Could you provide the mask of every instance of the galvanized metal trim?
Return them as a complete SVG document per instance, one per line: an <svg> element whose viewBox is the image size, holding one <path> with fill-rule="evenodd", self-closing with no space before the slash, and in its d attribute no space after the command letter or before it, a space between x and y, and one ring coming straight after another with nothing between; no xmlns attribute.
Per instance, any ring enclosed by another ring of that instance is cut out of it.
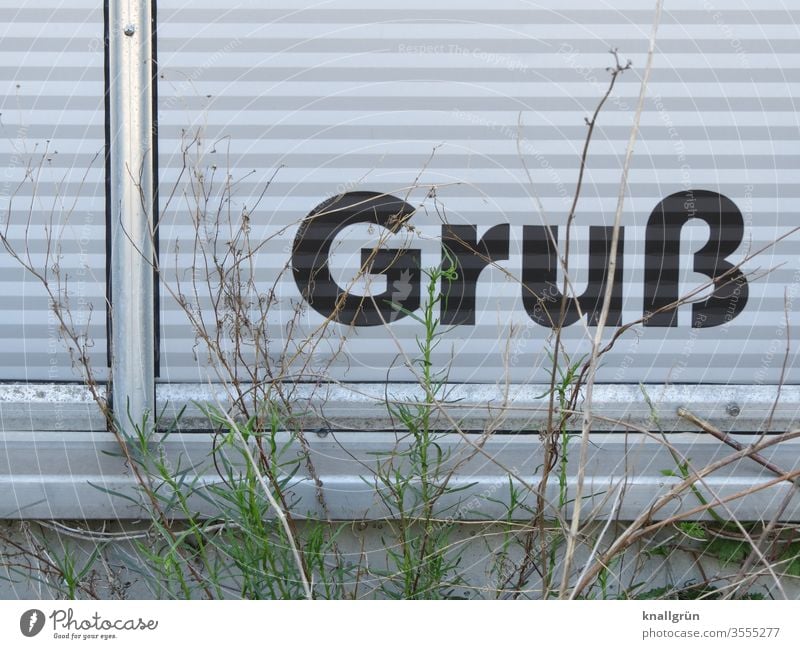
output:
<svg viewBox="0 0 800 649"><path fill-rule="evenodd" d="M143 511L124 497L136 495L134 482L119 455L116 443L110 433L5 432L0 435L0 446L5 450L0 473L0 518L141 519ZM675 466L664 446L650 438L610 434L596 438L587 470L587 493L591 494L587 507L601 517L613 515L625 520L639 515L678 482L658 472ZM322 491L331 517L344 520L379 519L393 515L380 501L369 481L378 451L387 451L399 442L392 433L340 433L322 437L308 436L312 459L323 485ZM484 451L461 466L451 485L465 487L459 494L441 500L438 513L444 517L468 520L490 520L505 516L509 493L508 468L535 486L541 457L541 446L537 437L496 437L485 442ZM726 498L750 488L765 484L774 478L753 462L740 461L706 480L700 489L709 498ZM200 485L220 482L209 461L210 434L173 434L163 443L167 460L202 466ZM763 519L776 511L790 485L782 482L726 504L732 514L743 520ZM719 443L705 444L698 435L684 433L670 438L673 445L699 468L731 451ZM296 503L295 511L310 516L322 516L314 482L306 475L299 475L289 490ZM696 496L689 492L652 516L656 520L698 506ZM439 444L460 457L473 448L457 435L448 435ZM781 518L800 521L800 491ZM201 513L213 514L206 501L196 497L190 505ZM556 502L558 485L554 479L547 492L548 501ZM790 454L780 456L798 458L799 444L793 443ZM533 505L533 493L520 486L521 491ZM569 493L574 490L574 477L568 480ZM525 512L520 509L515 516L525 518ZM625 488L618 499L616 491Z"/></svg>
<svg viewBox="0 0 800 649"><path fill-rule="evenodd" d="M693 426L677 416L677 409L683 407L728 433L750 433L765 430L781 432L800 425L800 386L767 386L745 385L660 385L603 384L595 386L593 408L596 420L594 429L598 431L621 431L638 428L671 432L693 430ZM417 403L423 394L419 386L407 384L353 383L302 383L294 385L284 384L284 393L295 405L294 411L301 414L300 421L305 430L373 431L394 429L396 425L387 411L386 401ZM452 384L443 389L443 405L463 430L480 431L489 428L495 432L536 433L546 421L549 386L536 384L499 386L478 384ZM162 384L157 387L159 409L168 423L183 409L180 427L187 430L201 430L208 425L197 403L225 404L229 396L223 385L197 384ZM437 425L444 429L452 428L451 423L440 414Z"/></svg>
<svg viewBox="0 0 800 649"><path fill-rule="evenodd" d="M154 330L153 228L151 211L153 204L153 159L152 34L151 27L152 13L150 0L131 1L111 0L109 7L109 68L112 72L109 80L111 141L111 232L112 354L113 402L117 417L123 425L141 421L147 412L153 412L154 396Z"/></svg>
<svg viewBox="0 0 800 649"><path fill-rule="evenodd" d="M0 384L0 430L5 431L23 431L27 434L54 431L106 431L106 423L87 386L74 384L22 383ZM79 440L79 433L75 433L72 439ZM48 470L52 467L45 466L42 470Z"/></svg>
<svg viewBox="0 0 800 649"><path fill-rule="evenodd" d="M595 385L594 411L597 432L642 428L653 430L659 426L666 432L694 430L692 426L677 416L677 408L684 408L727 432L745 434L759 431L782 432L800 426L800 386L785 386L779 391L776 386L720 385L652 385L621 385ZM285 393L295 404L295 412L300 413L299 422L306 431L378 431L396 428L385 406L385 398L401 402L416 402L422 394L417 386L406 384L301 384L284 384ZM9 383L0 385L0 426L1 430L36 431L104 430L104 421L85 385ZM444 390L446 408L465 431L482 431L488 427L499 432L536 433L546 420L547 399L541 397L549 387L542 385L513 385L506 387L455 383ZM183 431L205 431L210 425L197 404L227 404L230 398L225 386L220 384L158 384L156 406L163 427L171 425L178 413L183 412L177 428ZM654 410L647 403L643 394L648 394ZM441 428L450 428L449 422L441 421Z"/></svg>
<svg viewBox="0 0 800 649"><path fill-rule="evenodd" d="M84 386L15 384L0 386L0 518L139 518L143 513L121 496L111 496L107 490L132 495L135 483L117 453L118 447ZM385 386L376 384L318 385L301 384L288 387L299 411L307 413L303 425L331 515L339 520L388 517L367 482L377 454L391 450L400 439L383 403ZM541 463L541 441L536 433L544 420L543 386L511 386L503 426L497 427L503 389L491 386L459 385L449 393L450 407L472 440L487 427L530 434L494 434L486 443L483 450L459 470L454 483L465 486L460 502L442 501L444 514L471 519L499 517L508 495L508 470L535 484ZM776 406L774 389L761 386L647 386L648 391L670 443L698 469L733 451L709 435L688 431L694 428L676 416L677 407L684 407L731 433L759 430L772 414L772 430L781 431L796 427L800 400L800 387L784 386ZM587 473L598 515L628 518L640 514L675 482L661 473L674 467L674 459L655 438L615 426L600 419L594 436ZM203 484L219 480L208 463L212 437L198 404L228 403L224 385L158 385L158 409L165 423L185 406L180 429L206 432L175 432L165 440L165 453L172 462L197 463ZM637 386L603 386L596 388L595 414L654 429L650 410ZM724 498L775 478L756 463L742 460L708 478L705 489ZM784 482L728 504L737 517L757 520L775 512L787 488ZM791 441L770 449L765 455L786 471L795 470L800 463L800 441ZM291 491L299 499L297 511L320 516L314 482L301 475ZM412 401L420 396L417 387L393 385L386 392L391 399ZM449 434L441 442L457 453L468 453L472 447L461 435ZM690 494L659 514L663 516L698 505ZM613 497L604 499L610 489L625 480L625 492L616 511ZM800 497L783 513L786 520L800 520ZM756 439L750 434L736 436L744 444ZM570 466L569 488L574 486L575 466ZM205 511L203 502L197 501L198 511Z"/></svg>

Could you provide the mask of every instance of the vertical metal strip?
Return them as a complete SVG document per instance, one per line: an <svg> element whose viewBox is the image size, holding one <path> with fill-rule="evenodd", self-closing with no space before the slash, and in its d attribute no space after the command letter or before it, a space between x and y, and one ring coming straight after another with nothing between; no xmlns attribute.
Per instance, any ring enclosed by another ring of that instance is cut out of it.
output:
<svg viewBox="0 0 800 649"><path fill-rule="evenodd" d="M109 0L109 112L111 143L110 162L111 243L112 397L117 420L124 426L141 423L144 416L154 413L154 292L153 269L153 133L151 0Z"/></svg>
<svg viewBox="0 0 800 649"><path fill-rule="evenodd" d="M157 0L151 0L151 21L152 85L151 89L152 99L152 149L153 181L153 215L152 219L154 231L153 244L154 248L153 253L156 260L160 260L159 253L160 232L159 227L160 208L159 191L158 130L159 126L158 115L158 17ZM158 378L160 374L160 280L157 267L154 271L154 293L153 297L154 311L154 377Z"/></svg>
<svg viewBox="0 0 800 649"><path fill-rule="evenodd" d="M104 103L105 189L105 275L106 287L105 291L106 301L106 367L111 368L112 343L111 311L112 298L111 283L111 164L110 86L109 49L110 30L109 25L109 0L104 0Z"/></svg>

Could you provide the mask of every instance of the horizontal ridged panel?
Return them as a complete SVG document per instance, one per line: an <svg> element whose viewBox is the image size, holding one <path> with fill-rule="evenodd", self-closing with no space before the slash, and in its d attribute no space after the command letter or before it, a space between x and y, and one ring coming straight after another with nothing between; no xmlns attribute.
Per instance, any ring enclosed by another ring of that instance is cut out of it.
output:
<svg viewBox="0 0 800 649"><path fill-rule="evenodd" d="M384 326L356 327L331 323L304 303L291 272L291 253L300 223L317 204L346 190L390 193L417 207L412 230L385 239L386 246L418 250L425 269L441 262L441 222L476 225L480 236L493 225L509 224L509 256L478 278L476 324L455 326L443 335L433 361L438 369L448 366L451 382L548 382L552 336L526 313L520 288L522 227L545 222L564 230L589 115L606 89L611 46L633 62L600 115L588 161L570 258L575 291L585 290L588 270L588 227L613 223L620 172L644 64L652 14L638 2L528 2L505 0L492 4L467 0L431 7L420 1L380 4L357 0L272 3L162 0L159 4L159 125L162 267L166 281L205 308L210 306L202 259L191 254L198 201L207 212L221 205L224 230L215 246L221 254L246 208L252 241L259 246L253 265L259 296L275 290L269 312L269 349L263 353L274 375L333 378L350 381L414 380L404 363L415 358L421 326L408 317ZM691 306L681 307L676 328L638 327L622 336L599 370L602 382L748 383L773 384L780 381L786 343L785 318L796 319L800 274L798 234L769 245L797 225L800 62L800 13L775 0L760 3L728 2L718 8L687 1L670 3L665 11L624 213L623 322L642 317L645 289L645 224L660 199L688 188L718 192L730 198L743 214L745 239L729 257L734 264L760 248L768 248L743 266L750 275L747 307L722 326L693 329ZM194 381L217 377L204 348L168 290L162 292L161 379ZM382 229L353 226L338 235L330 259L333 278L347 287L361 265L361 248L375 246ZM694 220L681 231L679 287L686 294L705 280L693 270L693 255L707 242L709 227ZM578 322L564 329L562 340L575 361L588 351L593 328ZM793 346L784 379L800 382ZM385 278L375 274L371 290L375 295L387 289ZM361 279L350 287L355 294L368 289ZM230 196L224 189L226 173L232 176ZM241 359L254 358L246 346Z"/></svg>
<svg viewBox="0 0 800 649"><path fill-rule="evenodd" d="M68 4L54 0L38 2L3 0L0 4L0 214L9 242L39 270L47 269L51 290L67 299L77 333L86 333L92 341L88 355L98 378L106 375L104 139L103 8L98 0L77 0ZM74 367L47 295L39 280L22 270L19 263L4 248L0 248L0 380L77 381L83 374Z"/></svg>

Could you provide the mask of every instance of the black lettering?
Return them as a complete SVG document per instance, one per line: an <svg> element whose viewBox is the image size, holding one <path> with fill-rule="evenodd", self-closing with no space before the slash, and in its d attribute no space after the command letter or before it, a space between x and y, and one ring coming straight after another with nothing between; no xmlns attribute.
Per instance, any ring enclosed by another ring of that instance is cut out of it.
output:
<svg viewBox="0 0 800 649"><path fill-rule="evenodd" d="M726 259L742 244L744 233L744 220L738 207L728 198L715 192L706 190L688 190L668 196L659 203L650 215L646 229L644 295L645 327L674 327L678 326L677 307L667 308L679 300L680 233L683 227L690 219L697 218L707 223L710 229L709 241L694 257L694 271L713 279L714 288L711 297L692 305L692 327L701 328L721 325L737 316L746 306L749 289L744 274Z"/></svg>
<svg viewBox="0 0 800 649"><path fill-rule="evenodd" d="M414 212L413 206L393 196L371 192L360 191L345 193L320 204L301 223L294 241L292 263L294 280L307 303L323 316L340 323L358 326L374 326L404 318L407 314L398 310L397 306L410 312L420 307L421 252L415 249L362 249L362 267L366 273L382 274L386 277L387 290L371 298L348 293L337 285L330 273L329 258L331 247L335 239L346 227L360 223L371 223L396 233Z"/></svg>
<svg viewBox="0 0 800 649"><path fill-rule="evenodd" d="M456 266L457 278L449 283L449 287L442 286L444 296L441 303L441 323L448 325L474 325L476 317L476 291L478 277L485 267L494 262L509 259L509 224L503 224L491 227L478 242L476 225L456 225L446 224L442 226L443 266L446 270Z"/></svg>
<svg viewBox="0 0 800 649"><path fill-rule="evenodd" d="M552 328L559 327L560 311L563 297L557 285L557 273L559 265L558 251L555 249L545 226L523 226L522 290L523 304L529 316L540 325ZM562 326L569 326L579 319L578 305L583 313L588 313L588 324L596 327L601 312L606 286L613 227L591 226L589 230L589 267L587 288L579 297L568 299ZM608 326L622 326L622 284L624 243L623 239L624 229L620 228L617 250L617 258L611 302L607 322ZM553 237L558 241L558 227L552 227Z"/></svg>

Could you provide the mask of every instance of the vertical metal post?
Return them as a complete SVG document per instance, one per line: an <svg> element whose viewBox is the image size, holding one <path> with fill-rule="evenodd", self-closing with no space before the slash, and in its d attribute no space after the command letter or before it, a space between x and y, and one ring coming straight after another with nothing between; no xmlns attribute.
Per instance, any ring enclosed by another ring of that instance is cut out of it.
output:
<svg viewBox="0 0 800 649"><path fill-rule="evenodd" d="M111 251L112 398L117 421L126 428L132 423L139 424L147 413L154 413L154 354L153 201L153 165L151 0L109 0L110 159Z"/></svg>

